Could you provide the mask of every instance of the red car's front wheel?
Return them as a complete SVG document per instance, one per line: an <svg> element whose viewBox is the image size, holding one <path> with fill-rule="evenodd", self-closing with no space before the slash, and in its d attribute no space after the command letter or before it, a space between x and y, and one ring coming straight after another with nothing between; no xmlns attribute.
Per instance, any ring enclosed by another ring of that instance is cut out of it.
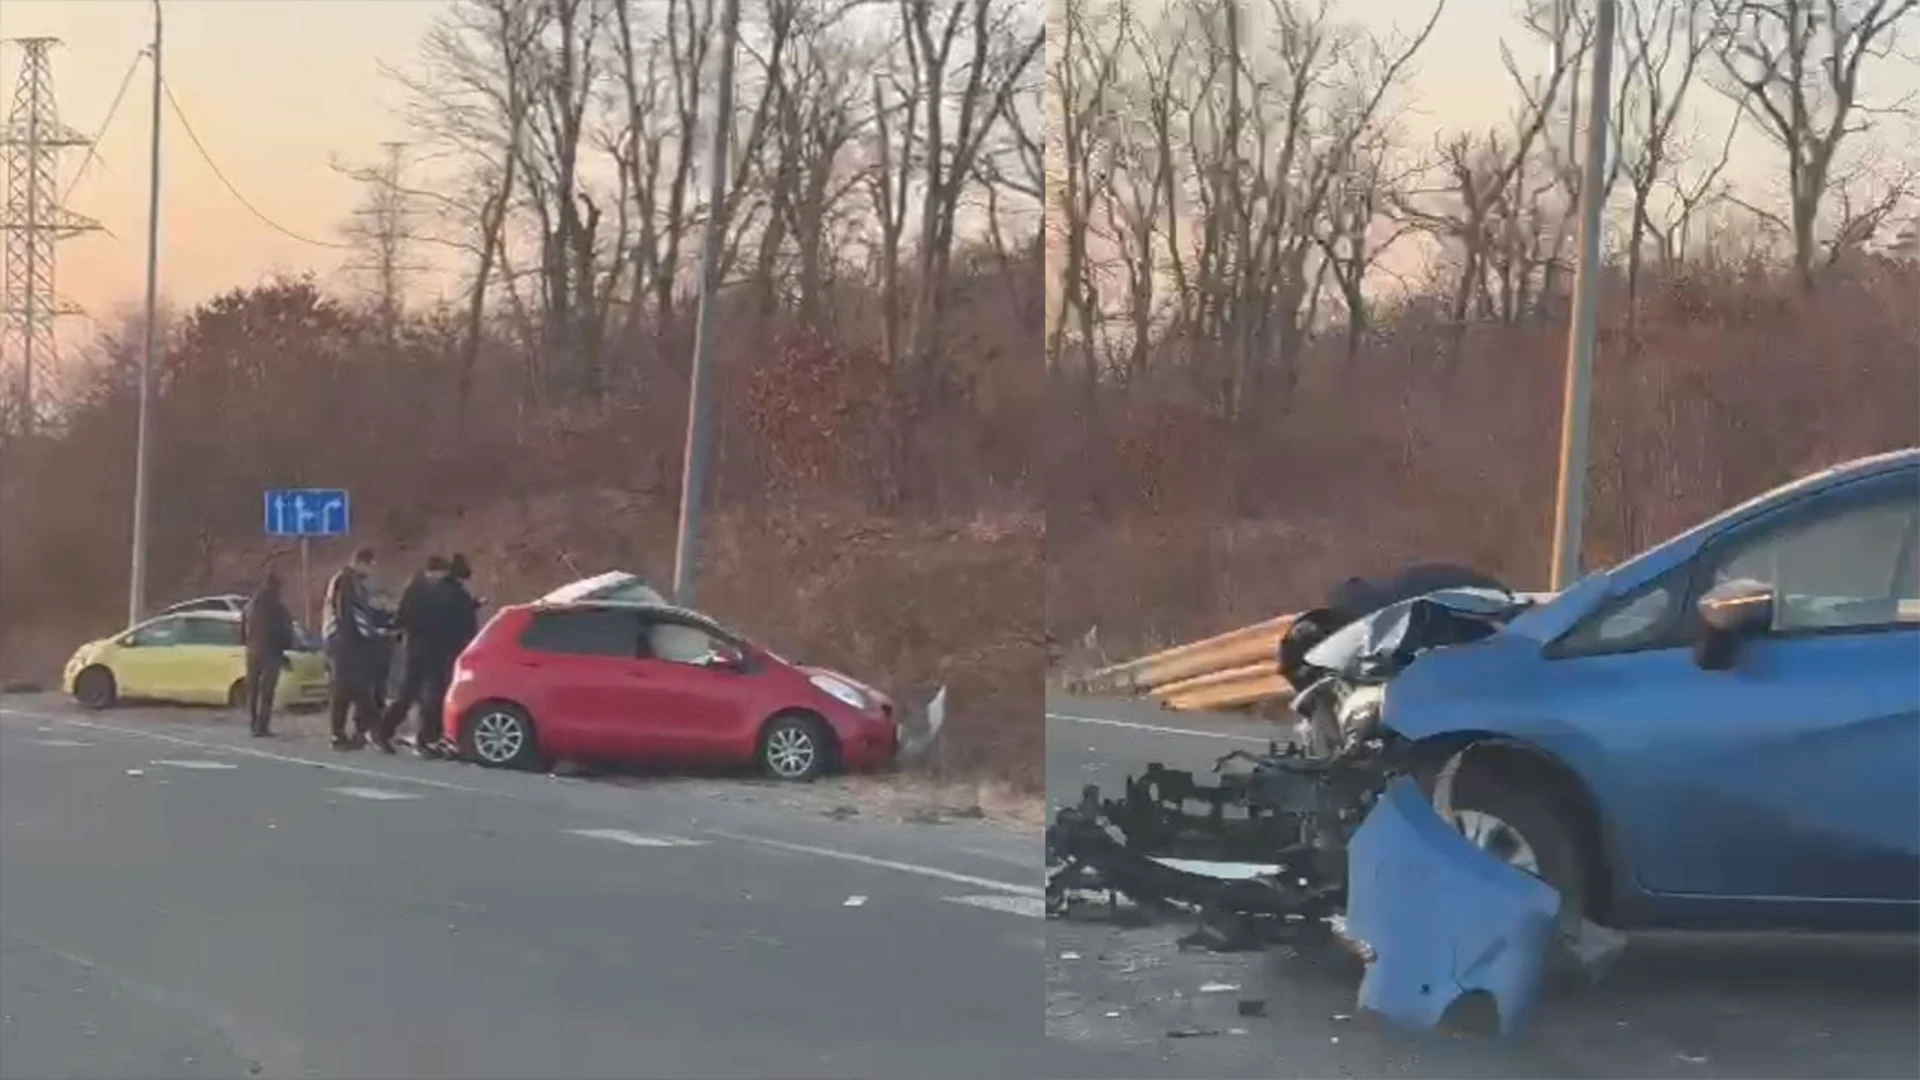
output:
<svg viewBox="0 0 1920 1080"><path fill-rule="evenodd" d="M799 713L791 713L775 717L764 729L759 742L758 763L763 772L776 779L788 781L808 781L824 773L831 765L833 747L825 724L813 716Z"/></svg>

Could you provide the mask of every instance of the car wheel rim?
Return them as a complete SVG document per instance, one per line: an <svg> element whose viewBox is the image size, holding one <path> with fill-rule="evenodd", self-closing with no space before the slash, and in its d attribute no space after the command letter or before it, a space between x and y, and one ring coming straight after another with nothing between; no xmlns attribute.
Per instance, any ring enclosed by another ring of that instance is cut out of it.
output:
<svg viewBox="0 0 1920 1080"><path fill-rule="evenodd" d="M475 724L473 736L475 752L481 759L490 763L503 763L511 760L519 754L525 743L525 732L517 717L501 712L483 714Z"/></svg>
<svg viewBox="0 0 1920 1080"><path fill-rule="evenodd" d="M774 731L768 740L767 757L769 765L777 776L790 777L802 775L811 767L816 755L814 740L807 732L796 727L782 727Z"/></svg>
<svg viewBox="0 0 1920 1080"><path fill-rule="evenodd" d="M1541 875L1537 854L1521 833L1503 819L1483 811L1462 810L1455 813L1457 825L1462 835L1476 847L1513 866L1537 877Z"/></svg>

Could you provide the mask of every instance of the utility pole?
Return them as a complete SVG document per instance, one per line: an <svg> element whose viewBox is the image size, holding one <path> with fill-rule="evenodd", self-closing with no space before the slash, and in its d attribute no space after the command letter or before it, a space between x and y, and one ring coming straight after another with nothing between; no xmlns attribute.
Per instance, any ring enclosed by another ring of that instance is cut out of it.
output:
<svg viewBox="0 0 1920 1080"><path fill-rule="evenodd" d="M1550 588L1561 591L1578 578L1588 466L1592 368L1599 313L1599 289L1602 273L1600 245L1605 186L1603 174L1608 143L1612 60L1616 0L1598 0L1596 32L1580 199L1581 221L1580 244L1569 338Z"/></svg>
<svg viewBox="0 0 1920 1080"><path fill-rule="evenodd" d="M160 0L153 0L152 88L145 308L145 337L138 375L138 402L131 563L128 609L130 626L140 622L145 610L147 567L151 390L158 340L157 281L161 161L162 103L162 14Z"/></svg>
<svg viewBox="0 0 1920 1080"><path fill-rule="evenodd" d="M739 0L726 0L722 15L722 37L709 151L709 212L705 230L700 272L701 280L691 372L680 509L675 556L673 591L676 602L685 607L693 605L701 507L710 453L711 431L710 387L715 308L726 229L729 192L727 152L732 130L734 65L739 23Z"/></svg>
<svg viewBox="0 0 1920 1080"><path fill-rule="evenodd" d="M371 262L350 265L348 269L373 275L383 341L392 346L403 309L407 276L426 268L404 263L411 234L412 211L411 192L403 185L405 142L391 141L382 144L386 157L381 167L341 170L368 188L368 195L354 215L366 223L356 222L346 230L350 239L365 249Z"/></svg>
<svg viewBox="0 0 1920 1080"><path fill-rule="evenodd" d="M60 300L55 287L55 254L57 242L100 229L99 223L62 207L55 176L60 151L90 145L90 139L60 123L52 86L50 52L60 39L49 37L16 38L23 62L4 130L0 128L0 147L6 154L6 203L0 214L0 232L4 232L4 292L0 294L0 356L17 366L6 394L12 398L14 426L25 439L33 438L44 415L45 379L55 368L55 319L79 313L79 308Z"/></svg>

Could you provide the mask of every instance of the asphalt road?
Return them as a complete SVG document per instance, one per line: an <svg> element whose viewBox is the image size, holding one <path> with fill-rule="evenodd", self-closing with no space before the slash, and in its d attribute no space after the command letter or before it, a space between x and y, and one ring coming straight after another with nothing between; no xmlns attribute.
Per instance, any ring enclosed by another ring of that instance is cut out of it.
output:
<svg viewBox="0 0 1920 1080"><path fill-rule="evenodd" d="M47 699L0 698L0 1077L616 1077L1037 1076L1097 1073L1102 1052L1044 1040L1038 979L1044 944L1038 836L969 822L929 825L839 821L781 806L700 797L670 783L634 788L361 753L341 756L309 742L249 740L237 727L150 709L79 715Z"/></svg>
<svg viewBox="0 0 1920 1080"><path fill-rule="evenodd" d="M1101 910L1047 924L1047 1031L1050 1040L1125 1056L1125 1069L1107 1075L1174 1077L1836 1077L1920 1076L1920 948L1912 937L1637 936L1604 985L1547 1000L1524 1036L1506 1043L1477 1038L1412 1038L1353 1016L1358 966L1336 950L1224 955L1181 951L1173 943L1190 924L1113 924ZM1089 781L1111 791L1150 762L1202 770L1234 747L1258 750L1279 727L1239 718L1182 716L1135 703L1062 697L1048 700L1048 795L1055 804L1073 801ZM1242 1000L1262 1002L1265 1016L1241 1016Z"/></svg>

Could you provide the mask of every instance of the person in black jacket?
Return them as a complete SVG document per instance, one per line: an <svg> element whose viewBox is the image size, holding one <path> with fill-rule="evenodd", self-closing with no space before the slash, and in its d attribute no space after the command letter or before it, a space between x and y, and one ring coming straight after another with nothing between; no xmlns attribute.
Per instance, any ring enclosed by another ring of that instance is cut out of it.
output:
<svg viewBox="0 0 1920 1080"><path fill-rule="evenodd" d="M421 715L415 743L419 755L437 758L441 740L441 704L445 696L462 606L449 591L447 580L449 562L443 557L435 554L427 559L425 569L411 580L401 596L394 623L403 638L402 682L398 693L386 707L380 729L372 738L382 753L394 754L393 737L416 704Z"/></svg>
<svg viewBox="0 0 1920 1080"><path fill-rule="evenodd" d="M453 657L456 658L477 635L479 626L477 614L486 601L472 592L472 567L463 553L456 553L450 559L447 579L463 603L456 609L459 615Z"/></svg>
<svg viewBox="0 0 1920 1080"><path fill-rule="evenodd" d="M251 735L258 737L270 736L272 710L280 672L286 664L286 653L294 645L294 630L291 614L283 599L281 578L269 571L261 587L251 597L242 614L241 629L246 655L246 691Z"/></svg>

